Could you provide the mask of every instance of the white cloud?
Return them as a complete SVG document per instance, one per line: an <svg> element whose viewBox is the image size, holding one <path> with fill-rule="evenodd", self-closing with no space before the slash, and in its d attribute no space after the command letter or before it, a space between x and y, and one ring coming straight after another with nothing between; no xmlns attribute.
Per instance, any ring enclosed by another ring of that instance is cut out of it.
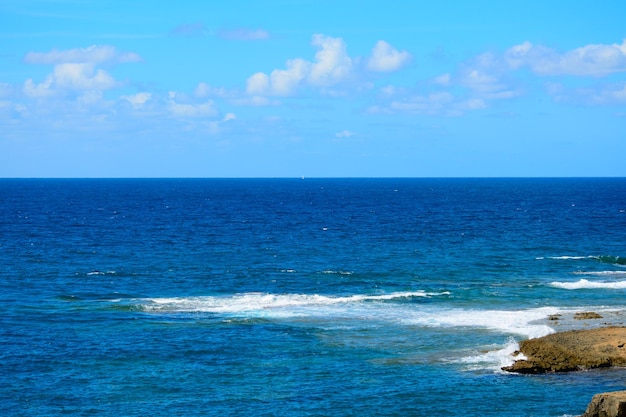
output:
<svg viewBox="0 0 626 417"><path fill-rule="evenodd" d="M609 91L609 96L615 100L620 102L622 103L626 103L626 84L625 82L622 86L612 90L613 91Z"/></svg>
<svg viewBox="0 0 626 417"><path fill-rule="evenodd" d="M459 102L456 106L458 109L465 110L475 110L482 109L487 107L486 103L481 99L476 98L472 98L464 101Z"/></svg>
<svg viewBox="0 0 626 417"><path fill-rule="evenodd" d="M87 106L92 106L101 103L103 99L103 92L98 90L87 90L80 96L77 99L78 104L83 108Z"/></svg>
<svg viewBox="0 0 626 417"><path fill-rule="evenodd" d="M421 115L427 115L458 116L471 111L484 109L488 107L488 104L484 98L472 96L468 97L458 97L447 91L436 91L429 94L418 94L402 99L393 100L388 106L372 106L366 111L371 114L407 113Z"/></svg>
<svg viewBox="0 0 626 417"><path fill-rule="evenodd" d="M459 80L461 84L476 91L485 92L491 92L502 89L504 87L500 81L499 78L487 72L477 68L464 68L459 75Z"/></svg>
<svg viewBox="0 0 626 417"><path fill-rule="evenodd" d="M271 72L270 75L260 72L253 74L247 81L246 92L250 95L265 95L288 96L293 95L301 85L309 85L325 87L334 85L346 79L352 71L352 59L347 55L345 42L341 39L317 34L313 36L312 45L318 48L314 62L310 62L300 58L288 60L285 69L277 69Z"/></svg>
<svg viewBox="0 0 626 417"><path fill-rule="evenodd" d="M434 79L434 83L444 86L451 87L454 83L470 89L473 98L481 100L483 104L488 100L493 100L508 99L520 96L522 93L520 86L520 82L510 76L511 69L504 58L500 55L492 53L485 53L479 55L468 61L460 65L458 70L454 77L445 74ZM464 109L468 106L462 106Z"/></svg>
<svg viewBox="0 0 626 417"><path fill-rule="evenodd" d="M387 85L387 86L380 88L380 91L383 95L388 96L392 96L397 94L399 90L398 87L396 87L392 85Z"/></svg>
<svg viewBox="0 0 626 417"><path fill-rule="evenodd" d="M255 95L256 96L244 97L231 100L231 103L235 105L246 106L260 107L267 106L275 106L281 104L275 100L271 100L268 98L263 96Z"/></svg>
<svg viewBox="0 0 626 417"><path fill-rule="evenodd" d="M235 120L237 118L235 114L233 113L227 113L222 120L222 122L226 122L231 120Z"/></svg>
<svg viewBox="0 0 626 417"><path fill-rule="evenodd" d="M200 104L184 103L178 103L176 100L177 93L171 91L168 95L168 108L171 115L175 117L188 118L201 118L205 117L208 118L217 116L218 112L214 105L214 102L210 100Z"/></svg>
<svg viewBox="0 0 626 417"><path fill-rule="evenodd" d="M391 72L399 69L410 60L411 56L407 51L398 51L385 41L378 41L372 50L372 54L367 61L357 58L350 57L347 51L347 46L343 39L315 33L312 38L311 44L317 51L312 61L299 58L287 60L284 69L276 69L269 73L257 72L248 78L246 88L247 95L264 96L292 96L300 89L304 87L316 87L323 94L335 97L347 95L347 90L334 88L338 85L350 81L360 80L358 87L368 89L373 89L371 84L359 77L359 71Z"/></svg>
<svg viewBox="0 0 626 417"><path fill-rule="evenodd" d="M55 93L51 88L53 81L52 76L48 76L44 82L37 84L30 78L25 81L23 89L24 94L29 97L36 98L43 98L53 96Z"/></svg>
<svg viewBox="0 0 626 417"><path fill-rule="evenodd" d="M42 82L36 83L31 77L25 81L22 91L28 97L40 99L55 96L62 96L68 93L83 94L77 98L82 104L91 104L103 95L98 93L117 87L121 85L106 71L96 67L101 64L115 64L141 61L141 57L137 54L130 52L120 52L115 47L106 45L100 46L94 45L87 48L81 48L65 50L54 49L49 52L42 53L38 52L28 52L23 61L29 64L35 64L54 65L53 70Z"/></svg>
<svg viewBox="0 0 626 417"><path fill-rule="evenodd" d="M626 104L626 81L625 83L603 86L600 88L592 91L590 95L591 97L591 102L594 104L598 104L621 105Z"/></svg>
<svg viewBox="0 0 626 417"><path fill-rule="evenodd" d="M319 34L315 34L312 41L312 45L318 47L319 49L315 56L315 61L312 65L309 75L309 80L312 84L325 86L332 85L345 79L349 74L352 69L352 60L347 54L345 42L340 38L334 38Z"/></svg>
<svg viewBox="0 0 626 417"><path fill-rule="evenodd" d="M96 64L109 63L119 63L138 62L142 60L138 54L130 52L119 52L115 47L106 45L101 46L93 45L86 48L81 48L66 50L59 50L53 49L52 51L43 53L37 52L28 52L24 58L24 62L31 64L49 64L84 63Z"/></svg>
<svg viewBox="0 0 626 417"><path fill-rule="evenodd" d="M9 84L0 82L0 98L2 98L7 97L11 95L13 91L13 87Z"/></svg>
<svg viewBox="0 0 626 417"><path fill-rule="evenodd" d="M194 95L200 98L213 97L226 98L235 96L234 92L229 91L223 87L214 87L204 82L200 82L194 90Z"/></svg>
<svg viewBox="0 0 626 417"><path fill-rule="evenodd" d="M454 102L454 98L452 94L444 91L432 93L426 96L418 95L402 101L393 101L390 106L392 110L398 110L412 113L425 114L436 114L445 111Z"/></svg>
<svg viewBox="0 0 626 417"><path fill-rule="evenodd" d="M509 87L501 80L507 69L501 58L493 53L483 53L462 64L455 78L458 83L479 93L493 93L507 89Z"/></svg>
<svg viewBox="0 0 626 417"><path fill-rule="evenodd" d="M100 69L96 70L93 64L85 63L67 63L54 66L53 72L41 83L37 84L31 79L27 79L24 85L23 92L28 96L35 98L42 98L62 94L68 91L103 90L107 90L115 87L119 85L110 74L105 71Z"/></svg>
<svg viewBox="0 0 626 417"><path fill-rule="evenodd" d="M217 111L214 106L214 104L211 100L205 103L195 105L191 104L182 104L171 101L169 103L169 109L172 115L176 117L188 117L192 118L201 117L213 117L217 115Z"/></svg>
<svg viewBox="0 0 626 417"><path fill-rule="evenodd" d="M118 84L107 72L101 69L96 70L93 64L87 63L67 63L55 66L53 74L54 82L58 87L76 90L106 90L114 87Z"/></svg>
<svg viewBox="0 0 626 417"><path fill-rule="evenodd" d="M521 44L517 45L510 48L505 52L504 56L509 66L513 69L517 69L521 67L526 64L528 57L529 52L533 49L533 45L527 41ZM535 52L543 48L544 47L539 46L535 47Z"/></svg>
<svg viewBox="0 0 626 417"><path fill-rule="evenodd" d="M568 102L592 105L626 105L626 81L619 83L613 83L605 85L599 85L588 87L581 87L573 89L568 88L562 84L554 83L550 83L546 84L547 91L553 98L556 102Z"/></svg>
<svg viewBox="0 0 626 417"><path fill-rule="evenodd" d="M371 114L377 115L382 114L392 114L393 112L388 107L377 105L372 105L367 108L366 113Z"/></svg>
<svg viewBox="0 0 626 417"><path fill-rule="evenodd" d="M134 109L142 109L146 102L148 102L151 98L153 94L146 92L142 92L132 95L126 95L120 97L132 105Z"/></svg>
<svg viewBox="0 0 626 417"><path fill-rule="evenodd" d="M338 138L349 138L354 136L358 133L347 130L343 130L343 131L338 132L334 135Z"/></svg>
<svg viewBox="0 0 626 417"><path fill-rule="evenodd" d="M449 86L451 83L451 77L449 73L448 73L437 76L433 79L433 83L443 86Z"/></svg>
<svg viewBox="0 0 626 417"><path fill-rule="evenodd" d="M464 99L455 99L454 107L461 110L473 110L486 107L489 101L511 99L523 95L527 87L522 83L532 81L528 79L518 79L514 76L520 70L527 69L538 76L593 76L598 77L620 72L626 72L626 40L619 44L592 44L561 53L551 48L526 42L514 46L501 53L490 52L481 54L459 65L454 75L444 74L433 79L433 83L445 87L463 86L470 91ZM548 93L558 102L572 102L595 104L623 103L622 87L599 85L591 87L572 89L560 83L551 83L547 88ZM422 99L396 102L392 108L419 111L432 108L430 101Z"/></svg>
<svg viewBox="0 0 626 417"><path fill-rule="evenodd" d="M217 32L217 36L223 39L230 40L252 41L259 40L266 40L270 38L270 36L268 32L262 29L257 29L255 30L243 28L237 29L221 29Z"/></svg>
<svg viewBox="0 0 626 417"><path fill-rule="evenodd" d="M0 100L0 115L6 115L12 118L15 117L20 118L24 118L30 115L29 111L27 107L21 104L16 104L12 102L8 101L4 101Z"/></svg>
<svg viewBox="0 0 626 417"><path fill-rule="evenodd" d="M528 42L515 46L506 51L504 57L511 68L529 67L532 71L540 75L565 75L588 76L603 76L613 73L626 71L626 39L620 44L591 44L562 53L546 47Z"/></svg>
<svg viewBox="0 0 626 417"><path fill-rule="evenodd" d="M259 72L254 74L248 78L247 82L246 93L253 95L263 95L269 93L270 88L270 84L269 77L265 73Z"/></svg>
<svg viewBox="0 0 626 417"><path fill-rule="evenodd" d="M295 59L287 62L285 70L275 70L271 72L270 79L271 93L275 95L287 96L293 94L298 86L306 77L309 72L311 67L310 63L301 59Z"/></svg>
<svg viewBox="0 0 626 417"><path fill-rule="evenodd" d="M501 54L491 53L481 54L462 64L453 78L449 78L450 83L454 82L471 90L473 98L481 100L485 106L487 100L508 99L521 96L524 90L520 81L514 78L516 71L527 68L533 73L542 76L594 76L599 77L613 73L626 71L626 39L622 44L600 45L588 45L562 53L547 47L526 42L513 46ZM559 83L550 83L547 88L549 94L557 101L567 101L584 102L591 104L620 102L620 88L601 86L572 90Z"/></svg>
<svg viewBox="0 0 626 417"><path fill-rule="evenodd" d="M371 56L368 60L367 67L369 71L384 72L389 72L398 70L410 60L411 56L407 51L399 51L394 48L388 43L380 39L373 48Z"/></svg>
<svg viewBox="0 0 626 417"><path fill-rule="evenodd" d="M206 126L207 126L207 132L213 135L220 133L222 129L221 129L224 124L232 120L236 120L236 115L233 113L227 113L221 120L213 121L208 122Z"/></svg>

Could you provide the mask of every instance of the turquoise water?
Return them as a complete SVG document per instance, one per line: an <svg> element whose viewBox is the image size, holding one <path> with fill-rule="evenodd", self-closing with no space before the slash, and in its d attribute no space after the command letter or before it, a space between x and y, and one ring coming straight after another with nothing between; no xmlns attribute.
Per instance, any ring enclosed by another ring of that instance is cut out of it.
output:
<svg viewBox="0 0 626 417"><path fill-rule="evenodd" d="M102 415L355 416L430 416L434 415L499 416L560 416L581 414L594 393L626 388L626 372L620 369L522 377L501 372L520 340L561 330L626 322L626 179L376 179L138 180L0 180L0 296L5 310L0 319L0 414L10 416ZM577 311L598 311L604 319L580 321L572 318ZM547 320L552 314L561 314L559 321Z"/></svg>

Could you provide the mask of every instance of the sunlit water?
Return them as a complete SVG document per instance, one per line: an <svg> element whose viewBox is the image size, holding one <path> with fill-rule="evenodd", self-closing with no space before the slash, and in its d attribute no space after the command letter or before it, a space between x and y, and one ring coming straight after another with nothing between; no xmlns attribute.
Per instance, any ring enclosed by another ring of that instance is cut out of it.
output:
<svg viewBox="0 0 626 417"><path fill-rule="evenodd" d="M626 388L626 373L620 369L524 377L505 373L499 368L512 362L518 341L562 330L626 322L626 179L413 179L197 180L0 180L0 294L4 311L0 321L0 414L29 416L72 415L134 416L154 415L285 416L560 416L581 414L594 393ZM575 312L598 311L603 319L575 321Z"/></svg>

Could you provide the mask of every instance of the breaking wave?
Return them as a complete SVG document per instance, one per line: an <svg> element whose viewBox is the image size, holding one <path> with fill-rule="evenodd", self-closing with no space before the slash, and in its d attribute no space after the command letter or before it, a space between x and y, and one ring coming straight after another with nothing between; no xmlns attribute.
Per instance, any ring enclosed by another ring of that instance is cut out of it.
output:
<svg viewBox="0 0 626 417"><path fill-rule="evenodd" d="M596 256L598 257L593 257L603 263L605 263L617 265L625 265L626 267L626 258L618 256Z"/></svg>
<svg viewBox="0 0 626 417"><path fill-rule="evenodd" d="M221 313L231 313L250 312L262 310L282 310L290 308L300 308L382 301L389 301L421 297L425 298L436 296L449 295L449 292L430 293L423 291L416 291L412 292L397 292L388 294L372 295L328 296L323 295L250 293L237 294L229 296L208 296L164 298L149 298L138 300L145 311L158 312L198 312Z"/></svg>
<svg viewBox="0 0 626 417"><path fill-rule="evenodd" d="M519 344L514 338L510 337L504 346L498 349L490 350L486 352L459 358L452 362L465 364L466 370L474 371L481 370L489 370L497 372L502 372L501 367L509 366L513 364L515 360L526 359L524 355L518 352Z"/></svg>
<svg viewBox="0 0 626 417"><path fill-rule="evenodd" d="M138 310L152 314L188 314L193 313L218 315L230 318L280 320L295 320L299 323L308 322L316 326L384 326L389 325L447 329L452 328L481 329L494 331L510 335L514 334L527 338L539 337L554 332L552 328L540 321L561 310L551 307L515 310L477 309L443 307L421 302L414 302L414 299L448 297L450 292L435 292L415 291L373 295L328 296L322 295L250 293L219 296L160 298L147 298L130 300Z"/></svg>
<svg viewBox="0 0 626 417"><path fill-rule="evenodd" d="M594 255L588 256L559 256L541 257L535 258L539 260L545 259L562 260L579 260L592 259L603 263L615 265L621 265L626 266L626 258L620 256L602 255L598 256Z"/></svg>
<svg viewBox="0 0 626 417"><path fill-rule="evenodd" d="M573 282L551 282L549 285L553 287L558 288L570 290L585 289L626 289L626 281L590 281L586 279L580 279L579 281Z"/></svg>
<svg viewBox="0 0 626 417"><path fill-rule="evenodd" d="M612 270L608 271L577 271L573 273L576 275L584 275L605 276L626 276L626 270Z"/></svg>

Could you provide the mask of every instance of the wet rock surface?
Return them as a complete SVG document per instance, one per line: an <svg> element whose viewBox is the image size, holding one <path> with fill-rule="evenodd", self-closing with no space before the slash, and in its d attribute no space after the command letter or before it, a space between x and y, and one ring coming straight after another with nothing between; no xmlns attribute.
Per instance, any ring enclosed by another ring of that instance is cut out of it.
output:
<svg viewBox="0 0 626 417"><path fill-rule="evenodd" d="M526 358L515 361L513 365L501 368L505 371L526 374L535 374L555 372L563 372L614 366L626 366L626 327L601 327L591 329L567 331L548 335L540 338L526 340L521 342L519 351Z"/></svg>
<svg viewBox="0 0 626 417"><path fill-rule="evenodd" d="M615 392L611 392L594 395L584 414L580 417L626 417L626 391L617 391Z"/></svg>

